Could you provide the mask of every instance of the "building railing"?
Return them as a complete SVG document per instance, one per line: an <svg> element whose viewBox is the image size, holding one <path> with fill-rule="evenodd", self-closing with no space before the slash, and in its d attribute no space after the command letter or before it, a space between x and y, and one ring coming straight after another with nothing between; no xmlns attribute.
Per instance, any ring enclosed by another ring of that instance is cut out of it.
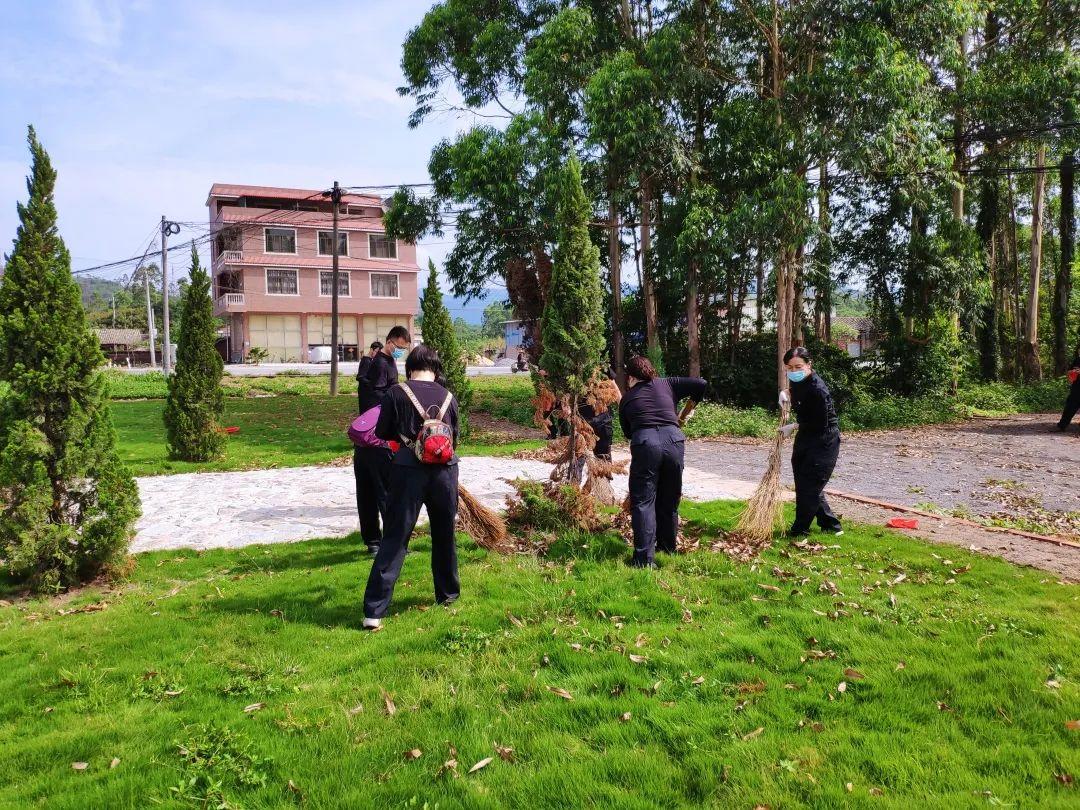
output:
<svg viewBox="0 0 1080 810"><path fill-rule="evenodd" d="M223 253L223 261L226 263L239 263L243 262L243 251L239 250L225 250Z"/></svg>
<svg viewBox="0 0 1080 810"><path fill-rule="evenodd" d="M217 301L218 309L227 311L235 307L243 307L244 303L244 293L226 293L219 296Z"/></svg>

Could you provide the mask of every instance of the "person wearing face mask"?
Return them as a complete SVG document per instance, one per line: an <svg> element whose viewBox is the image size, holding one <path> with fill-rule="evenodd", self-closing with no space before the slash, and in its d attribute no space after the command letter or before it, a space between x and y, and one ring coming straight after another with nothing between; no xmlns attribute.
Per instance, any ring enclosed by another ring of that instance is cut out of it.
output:
<svg viewBox="0 0 1080 810"><path fill-rule="evenodd" d="M624 435L629 438L631 455L629 482L634 549L630 566L655 569L655 551L675 553L678 531L678 511L681 495L685 437L680 428L680 417L676 410L677 403L686 398L695 406L703 398L707 384L702 378L659 378L648 358L636 356L626 361L628 391L622 396L619 407L619 418Z"/></svg>
<svg viewBox="0 0 1080 810"><path fill-rule="evenodd" d="M387 522L388 483L392 453L390 446L373 435L367 435L360 445L354 441L353 467L361 538L371 555L377 554L382 541L382 528ZM360 413L372 422L378 419L380 407L388 393L398 382L397 357L404 355L404 349L411 344L411 336L404 326L394 326L388 334L385 345L374 341L370 358L365 357L358 372L358 397Z"/></svg>
<svg viewBox="0 0 1080 810"><path fill-rule="evenodd" d="M1059 431L1067 430L1073 418L1080 409L1080 346L1078 346L1070 363L1067 375L1070 385L1062 415L1057 425Z"/></svg>
<svg viewBox="0 0 1080 810"><path fill-rule="evenodd" d="M813 370L810 352L804 346L787 350L784 359L790 391L781 391L779 401L782 410L790 406L798 420L779 428L786 437L797 431L792 454L792 464L796 496L794 521L789 531L790 537L807 535L815 517L822 531L839 536L843 534L840 521L832 511L824 493L837 462L840 443L837 413L828 387Z"/></svg>

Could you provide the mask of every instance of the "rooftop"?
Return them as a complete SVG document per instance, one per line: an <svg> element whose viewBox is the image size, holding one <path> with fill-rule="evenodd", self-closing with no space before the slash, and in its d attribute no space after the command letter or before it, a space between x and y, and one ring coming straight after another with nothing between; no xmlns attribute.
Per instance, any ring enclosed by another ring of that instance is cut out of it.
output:
<svg viewBox="0 0 1080 810"><path fill-rule="evenodd" d="M228 199L249 196L256 197L286 199L300 201L315 199L322 199L323 189L298 189L292 188L220 183L214 183L209 192L207 200L208 206L211 199L218 198ZM382 198L378 195L344 193L341 202L357 205L382 206Z"/></svg>

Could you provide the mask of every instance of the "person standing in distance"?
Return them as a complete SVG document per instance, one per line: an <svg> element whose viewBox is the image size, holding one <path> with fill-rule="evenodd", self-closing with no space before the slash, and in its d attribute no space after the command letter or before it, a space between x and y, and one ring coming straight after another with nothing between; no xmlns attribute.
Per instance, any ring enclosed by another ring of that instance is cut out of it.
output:
<svg viewBox="0 0 1080 810"><path fill-rule="evenodd" d="M381 444L374 446L354 447L353 465L361 538L372 555L377 554L382 541L383 527L386 523L387 489L392 451ZM361 361L358 377L358 401L360 414L364 414L382 405L387 392L398 383L397 359L404 356L405 348L412 344L408 329L399 325L389 331L385 345L375 341L371 346L372 354Z"/></svg>
<svg viewBox="0 0 1080 810"><path fill-rule="evenodd" d="M796 496L795 518L788 536L805 536L815 518L823 531L839 536L843 534L840 521L832 511L824 494L838 458L840 435L836 410L828 387L813 370L810 352L805 347L796 347L785 352L784 361L791 392L781 391L779 401L781 408L792 407L797 420L778 429L786 437L797 431L792 454L792 465Z"/></svg>
<svg viewBox="0 0 1080 810"><path fill-rule="evenodd" d="M386 615L421 507L427 508L432 546L432 570L436 603L446 605L458 599L460 591L456 551L455 528L458 504L458 458L454 452L458 438L458 402L441 382L442 366L437 352L423 344L413 349L405 363L408 382L390 389L374 432L385 441L398 440L402 442L390 465L389 488L393 498L393 508L387 511L382 545L374 560L365 591L363 628L378 629ZM448 426L452 441L444 444L445 454L429 459L425 446L425 420L438 420Z"/></svg>
<svg viewBox="0 0 1080 810"><path fill-rule="evenodd" d="M678 510L681 494L685 439L676 409L677 403L688 397L695 405L703 398L707 384L702 378L659 378L648 358L635 355L626 362L628 392L623 395L619 407L619 419L624 434L630 441L631 460L629 482L634 549L630 566L655 568L655 551L675 553L678 531Z"/></svg>

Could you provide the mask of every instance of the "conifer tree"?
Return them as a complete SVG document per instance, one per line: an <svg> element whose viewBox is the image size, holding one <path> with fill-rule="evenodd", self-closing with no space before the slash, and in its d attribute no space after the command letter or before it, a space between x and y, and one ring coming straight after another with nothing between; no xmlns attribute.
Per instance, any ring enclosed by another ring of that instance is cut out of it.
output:
<svg viewBox="0 0 1080 810"><path fill-rule="evenodd" d="M442 362L449 389L454 393L459 405L459 424L462 435L468 433L468 413L472 398L472 390L466 374L466 360L459 347L450 314L443 301L434 264L429 258L429 278L421 302L423 343L437 351Z"/></svg>
<svg viewBox="0 0 1080 810"><path fill-rule="evenodd" d="M582 186L580 163L573 154L561 172L556 219L557 243L554 251L552 276L541 323L543 350L539 364L553 393L560 399L566 399L573 414L577 413L579 398L586 395L600 368L605 347L599 253L589 236L590 207ZM577 452L572 430L571 452ZM577 470L571 462L571 471Z"/></svg>
<svg viewBox="0 0 1080 810"><path fill-rule="evenodd" d="M58 232L54 195L56 173L32 126L27 136L32 157L28 202L17 206L20 224L0 287L0 554L12 575L39 591L56 591L90 579L123 563L140 509L138 491L130 472L118 458L103 372L104 357L82 306L80 288L71 274L70 256Z"/></svg>
<svg viewBox="0 0 1080 810"><path fill-rule="evenodd" d="M211 300L209 276L200 264L197 251L192 244L190 282L183 297L175 372L168 380L169 391L164 414L169 455L172 459L203 462L220 457L224 448L224 436L219 426L224 407L224 397L221 385L223 362L215 347L216 327Z"/></svg>

